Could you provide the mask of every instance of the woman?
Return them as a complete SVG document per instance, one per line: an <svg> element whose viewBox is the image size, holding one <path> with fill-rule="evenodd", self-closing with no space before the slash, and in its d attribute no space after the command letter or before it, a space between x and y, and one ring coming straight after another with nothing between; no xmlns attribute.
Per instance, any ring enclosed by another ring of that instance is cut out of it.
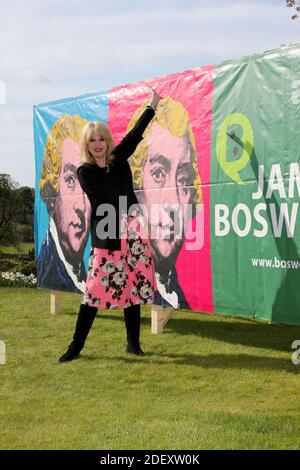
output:
<svg viewBox="0 0 300 470"><path fill-rule="evenodd" d="M90 222L91 238L91 250L85 292L79 311L73 339L66 352L59 358L59 362L66 362L77 358L84 345L98 309L106 309L123 308L127 337L126 353L144 355L139 343L140 331L140 304L153 304L156 285L151 243L144 230L145 224L138 206L138 201L134 193L131 170L127 160L137 147L147 126L154 116L156 107L161 97L152 89L152 100L146 107L133 128L128 132L119 145L114 147L113 139L108 127L101 122L89 122L83 129L81 139L81 159L83 163L77 170L78 179L91 204L91 218ZM127 208L120 211L120 195L126 203ZM119 219L119 211L122 215Z"/></svg>

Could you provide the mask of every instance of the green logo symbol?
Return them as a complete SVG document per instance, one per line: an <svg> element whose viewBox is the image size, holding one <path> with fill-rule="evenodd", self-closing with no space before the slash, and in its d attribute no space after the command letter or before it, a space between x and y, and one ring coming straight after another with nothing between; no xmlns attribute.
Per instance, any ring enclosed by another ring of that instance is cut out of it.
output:
<svg viewBox="0 0 300 470"><path fill-rule="evenodd" d="M216 148L217 158L222 169L232 180L240 184L244 184L244 183L239 174L248 163L253 149L253 143L254 139L252 126L248 118L244 115L240 113L232 113L223 122L218 132L216 144ZM237 153L238 158L234 160L228 160L228 153L229 141L235 157Z"/></svg>

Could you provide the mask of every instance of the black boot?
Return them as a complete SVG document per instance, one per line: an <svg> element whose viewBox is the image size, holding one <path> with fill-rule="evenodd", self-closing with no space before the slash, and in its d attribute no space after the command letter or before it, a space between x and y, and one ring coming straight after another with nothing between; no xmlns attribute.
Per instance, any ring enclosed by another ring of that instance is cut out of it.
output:
<svg viewBox="0 0 300 470"><path fill-rule="evenodd" d="M135 305L130 307L124 308L124 317L126 329L127 337L127 343L126 352L131 354L140 355L144 355L144 353L141 349L139 341L140 335L140 305Z"/></svg>
<svg viewBox="0 0 300 470"><path fill-rule="evenodd" d="M70 361L77 358L84 345L86 339L92 325L97 312L97 307L92 307L81 303L77 319L73 340L70 344L66 352L59 358L59 362L65 362Z"/></svg>

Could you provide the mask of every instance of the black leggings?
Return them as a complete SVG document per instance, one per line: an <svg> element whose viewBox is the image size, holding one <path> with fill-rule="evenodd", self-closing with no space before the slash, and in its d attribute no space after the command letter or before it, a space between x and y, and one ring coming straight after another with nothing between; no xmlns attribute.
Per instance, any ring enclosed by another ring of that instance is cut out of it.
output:
<svg viewBox="0 0 300 470"><path fill-rule="evenodd" d="M136 313L136 314L140 313L140 304L137 304L132 306L124 308L124 314L132 314ZM88 310L92 313L92 312L96 311L95 314L97 313L98 309L98 307L90 306L85 305L86 304L80 304L82 305Z"/></svg>
<svg viewBox="0 0 300 470"><path fill-rule="evenodd" d="M133 313L137 314L140 313L140 304L136 304L138 305L132 305L134 306L127 307L122 310L124 310L124 314L135 314Z"/></svg>

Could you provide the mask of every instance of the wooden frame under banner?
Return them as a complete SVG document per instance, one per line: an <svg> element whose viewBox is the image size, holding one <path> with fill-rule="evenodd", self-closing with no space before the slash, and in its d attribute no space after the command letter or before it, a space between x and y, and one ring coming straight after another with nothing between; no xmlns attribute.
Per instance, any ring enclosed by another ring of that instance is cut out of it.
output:
<svg viewBox="0 0 300 470"><path fill-rule="evenodd" d="M154 334L158 334L162 333L164 328L168 322L171 318L172 310L174 310L170 307L165 307L153 304L151 310L151 332ZM60 304L60 300L59 291L50 291L50 310L51 314L55 315L59 312Z"/></svg>

